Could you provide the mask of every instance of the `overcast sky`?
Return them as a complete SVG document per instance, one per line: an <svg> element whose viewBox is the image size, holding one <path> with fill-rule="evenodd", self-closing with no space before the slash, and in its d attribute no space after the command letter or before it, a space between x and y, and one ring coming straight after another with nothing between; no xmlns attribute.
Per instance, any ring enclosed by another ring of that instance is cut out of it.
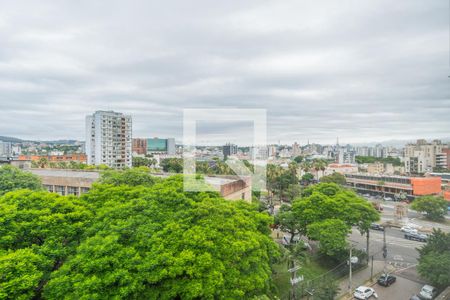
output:
<svg viewBox="0 0 450 300"><path fill-rule="evenodd" d="M316 1L297 0L269 1L259 0L191 1L16 1L0 0L0 135L34 139L84 139L85 116L97 110L116 110L133 116L133 135L137 137L173 137L182 140L182 108L267 108L268 141L334 143L338 135L342 143L403 139L450 137L449 2L444 0ZM240 133L239 126L217 123L204 126L204 131L234 138Z"/></svg>

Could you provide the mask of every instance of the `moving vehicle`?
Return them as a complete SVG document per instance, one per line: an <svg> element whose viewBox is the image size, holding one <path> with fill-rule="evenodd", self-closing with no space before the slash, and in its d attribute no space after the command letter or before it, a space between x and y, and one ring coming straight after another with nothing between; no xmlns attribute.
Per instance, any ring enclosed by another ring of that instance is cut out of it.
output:
<svg viewBox="0 0 450 300"><path fill-rule="evenodd" d="M427 242L428 236L426 234L418 233L410 233L406 232L404 236L405 238L405 239L418 241L423 242Z"/></svg>
<svg viewBox="0 0 450 300"><path fill-rule="evenodd" d="M421 290L419 294L419 297L422 299L429 300L434 299L434 298L437 294L437 290L435 287L428 285L424 285Z"/></svg>
<svg viewBox="0 0 450 300"><path fill-rule="evenodd" d="M361 287L356 288L354 294L353 293L354 298L362 300L364 300L368 299L373 296L376 298L378 298L377 294L376 294L374 289L369 287L363 286L359 286Z"/></svg>
<svg viewBox="0 0 450 300"><path fill-rule="evenodd" d="M385 230L384 226L380 225L381 224L372 223L370 226L371 229L376 230L383 231Z"/></svg>
<svg viewBox="0 0 450 300"><path fill-rule="evenodd" d="M414 228L410 226L403 226L401 229L402 232L411 233L418 233L417 229Z"/></svg>
<svg viewBox="0 0 450 300"><path fill-rule="evenodd" d="M392 275L386 274L382 274L377 281L378 284L382 286L388 287L389 286L395 282L396 282L396 277Z"/></svg>

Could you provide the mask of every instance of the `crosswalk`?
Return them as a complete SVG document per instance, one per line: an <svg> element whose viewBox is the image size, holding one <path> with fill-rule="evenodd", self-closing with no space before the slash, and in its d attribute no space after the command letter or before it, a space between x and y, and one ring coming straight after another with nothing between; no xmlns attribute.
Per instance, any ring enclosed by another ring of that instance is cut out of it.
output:
<svg viewBox="0 0 450 300"><path fill-rule="evenodd" d="M408 248L414 248L421 247L425 243L416 241L409 240L402 238L390 236L386 236L386 244L389 245L393 245ZM383 242L383 237L372 234L370 238L371 242Z"/></svg>

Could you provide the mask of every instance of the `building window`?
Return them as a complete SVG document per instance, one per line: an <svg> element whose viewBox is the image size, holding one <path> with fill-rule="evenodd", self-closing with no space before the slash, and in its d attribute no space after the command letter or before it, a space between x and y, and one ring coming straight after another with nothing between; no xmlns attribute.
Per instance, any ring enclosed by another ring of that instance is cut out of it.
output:
<svg viewBox="0 0 450 300"><path fill-rule="evenodd" d="M69 186L67 190L67 195L72 195L76 196L80 195L78 193L78 187L75 187Z"/></svg>
<svg viewBox="0 0 450 300"><path fill-rule="evenodd" d="M89 192L90 188L85 187L81 187L81 189L80 194L84 194L88 192Z"/></svg>
<svg viewBox="0 0 450 300"><path fill-rule="evenodd" d="M65 186L60 186L56 185L55 188L54 192L59 194L63 196L65 195Z"/></svg>
<svg viewBox="0 0 450 300"><path fill-rule="evenodd" d="M53 185L44 185L44 188L49 192L54 192L53 187Z"/></svg>

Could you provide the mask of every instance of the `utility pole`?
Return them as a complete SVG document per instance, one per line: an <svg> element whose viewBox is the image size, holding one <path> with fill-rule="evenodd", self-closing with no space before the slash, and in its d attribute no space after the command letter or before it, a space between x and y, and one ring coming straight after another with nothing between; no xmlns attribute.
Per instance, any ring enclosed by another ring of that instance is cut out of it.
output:
<svg viewBox="0 0 450 300"><path fill-rule="evenodd" d="M369 237L370 230L368 227L367 231L366 242L366 247L367 259L367 263L366 265L370 264L369 263L369 243L370 235Z"/></svg>
<svg viewBox="0 0 450 300"><path fill-rule="evenodd" d="M386 234L387 226L384 226L383 237L383 253L384 263L384 267L383 271L385 275L386 274L387 266L387 249L386 238Z"/></svg>
<svg viewBox="0 0 450 300"><path fill-rule="evenodd" d="M349 294L352 295L352 245L350 245L349 258Z"/></svg>

